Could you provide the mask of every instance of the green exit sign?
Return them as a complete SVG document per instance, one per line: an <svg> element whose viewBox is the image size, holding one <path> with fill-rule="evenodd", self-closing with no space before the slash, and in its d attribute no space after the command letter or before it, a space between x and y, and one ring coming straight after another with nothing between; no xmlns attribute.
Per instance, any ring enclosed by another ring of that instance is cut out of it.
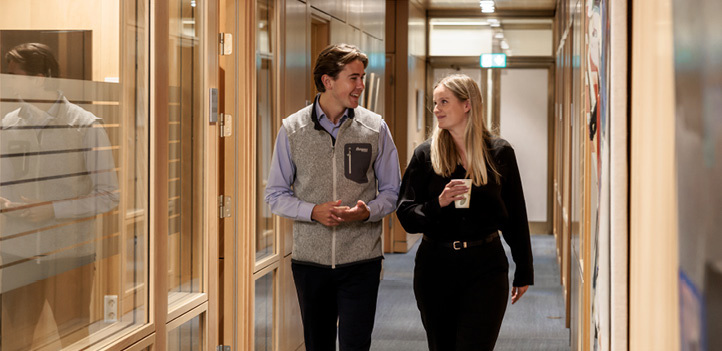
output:
<svg viewBox="0 0 722 351"><path fill-rule="evenodd" d="M506 54L500 53L495 53L493 54L481 54L480 59L480 66L483 68L497 68L506 67Z"/></svg>

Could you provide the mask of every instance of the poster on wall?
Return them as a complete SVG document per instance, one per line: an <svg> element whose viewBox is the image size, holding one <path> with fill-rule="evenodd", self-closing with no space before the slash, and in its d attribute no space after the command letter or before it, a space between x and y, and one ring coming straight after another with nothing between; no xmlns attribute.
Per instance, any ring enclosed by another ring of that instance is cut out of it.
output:
<svg viewBox="0 0 722 351"><path fill-rule="evenodd" d="M609 53L609 0L587 0L585 10L585 41L586 45L585 86L585 113L587 117L587 158L589 164L587 168L590 177L589 198L590 233L589 238L591 267L592 271L590 294L591 308L590 338L594 350L609 350L609 321L610 317L609 300L609 264L610 216L609 198L610 194L609 125L609 69L608 65Z"/></svg>
<svg viewBox="0 0 722 351"><path fill-rule="evenodd" d="M680 350L722 350L722 234L722 121L722 62L722 25L717 18L722 9L722 3L714 0L673 0L673 9L676 121L675 136L677 179L679 266Z"/></svg>

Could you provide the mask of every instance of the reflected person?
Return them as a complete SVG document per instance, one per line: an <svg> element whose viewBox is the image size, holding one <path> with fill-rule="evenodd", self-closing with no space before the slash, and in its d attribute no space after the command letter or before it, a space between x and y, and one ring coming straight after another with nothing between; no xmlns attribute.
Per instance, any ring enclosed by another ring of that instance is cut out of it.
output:
<svg viewBox="0 0 722 351"><path fill-rule="evenodd" d="M99 215L117 208L119 200L117 175L108 136L98 117L69 101L60 89L59 65L49 46L38 43L24 43L6 53L7 70L4 81L13 84L9 89L3 89L4 99L18 107L4 116L0 133L0 212L0 229L2 261L2 339L3 349L11 344L21 348L30 347L35 339L59 332L35 327L48 305L59 330L64 322L90 325L91 288L95 273L96 243L105 235L116 232L104 233L101 228L110 227ZM25 329L9 337L8 332ZM61 303L64 313L58 313Z"/></svg>
<svg viewBox="0 0 722 351"><path fill-rule="evenodd" d="M417 252L414 271L414 290L430 350L437 351L466 350L493 350L496 342L509 297L508 261L498 233L502 231L504 240L509 244L516 267L510 301L515 304L533 282L532 256L526 210L520 176L513 148L507 141L490 133L484 123L481 93L475 81L464 75L452 75L442 79L433 90L434 113L438 123L430 139L417 147L404 174L398 201L397 215L404 229L410 233L423 233L423 238ZM454 200L462 200L469 189L461 179L470 179L472 184L467 208L457 208Z"/></svg>

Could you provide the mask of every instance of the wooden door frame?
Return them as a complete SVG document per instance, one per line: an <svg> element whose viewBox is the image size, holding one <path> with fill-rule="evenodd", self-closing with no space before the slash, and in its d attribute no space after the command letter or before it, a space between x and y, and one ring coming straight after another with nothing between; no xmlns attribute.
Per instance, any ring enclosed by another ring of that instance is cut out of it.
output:
<svg viewBox="0 0 722 351"><path fill-rule="evenodd" d="M217 38L218 18L217 2L202 2L202 43L199 49L203 60L201 71L202 113L199 117L202 127L203 142L202 203L202 234L204 250L203 277L202 281L203 295L189 300L181 307L173 311L168 311L168 299L167 258L168 204L166 200L168 196L168 119L169 75L168 69L169 31L169 0L154 0L151 9L151 96L150 108L152 112L151 131L151 186L150 207L153 214L150 218L151 237L150 248L152 254L150 259L151 315L153 344L158 349L165 349L167 344L167 332L172 328L198 316L202 316L201 329L203 344L206 349L213 349L218 343L218 314L216 306L218 302L217 255L218 209L216 205L217 192L216 165L217 146L215 126L209 122L209 88L217 88L218 52Z"/></svg>

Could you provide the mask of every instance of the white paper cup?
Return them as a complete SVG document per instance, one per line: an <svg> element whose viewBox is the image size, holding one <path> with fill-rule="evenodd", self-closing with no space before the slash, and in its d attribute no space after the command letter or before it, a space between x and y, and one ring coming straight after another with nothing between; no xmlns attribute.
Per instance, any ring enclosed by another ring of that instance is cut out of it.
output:
<svg viewBox="0 0 722 351"><path fill-rule="evenodd" d="M456 209L457 208L469 208L471 190L472 184L472 180L470 179L452 179L455 180L459 180L464 182L464 187L465 185L468 189L467 193L463 194L464 198L465 199L460 200L456 200L454 201Z"/></svg>

